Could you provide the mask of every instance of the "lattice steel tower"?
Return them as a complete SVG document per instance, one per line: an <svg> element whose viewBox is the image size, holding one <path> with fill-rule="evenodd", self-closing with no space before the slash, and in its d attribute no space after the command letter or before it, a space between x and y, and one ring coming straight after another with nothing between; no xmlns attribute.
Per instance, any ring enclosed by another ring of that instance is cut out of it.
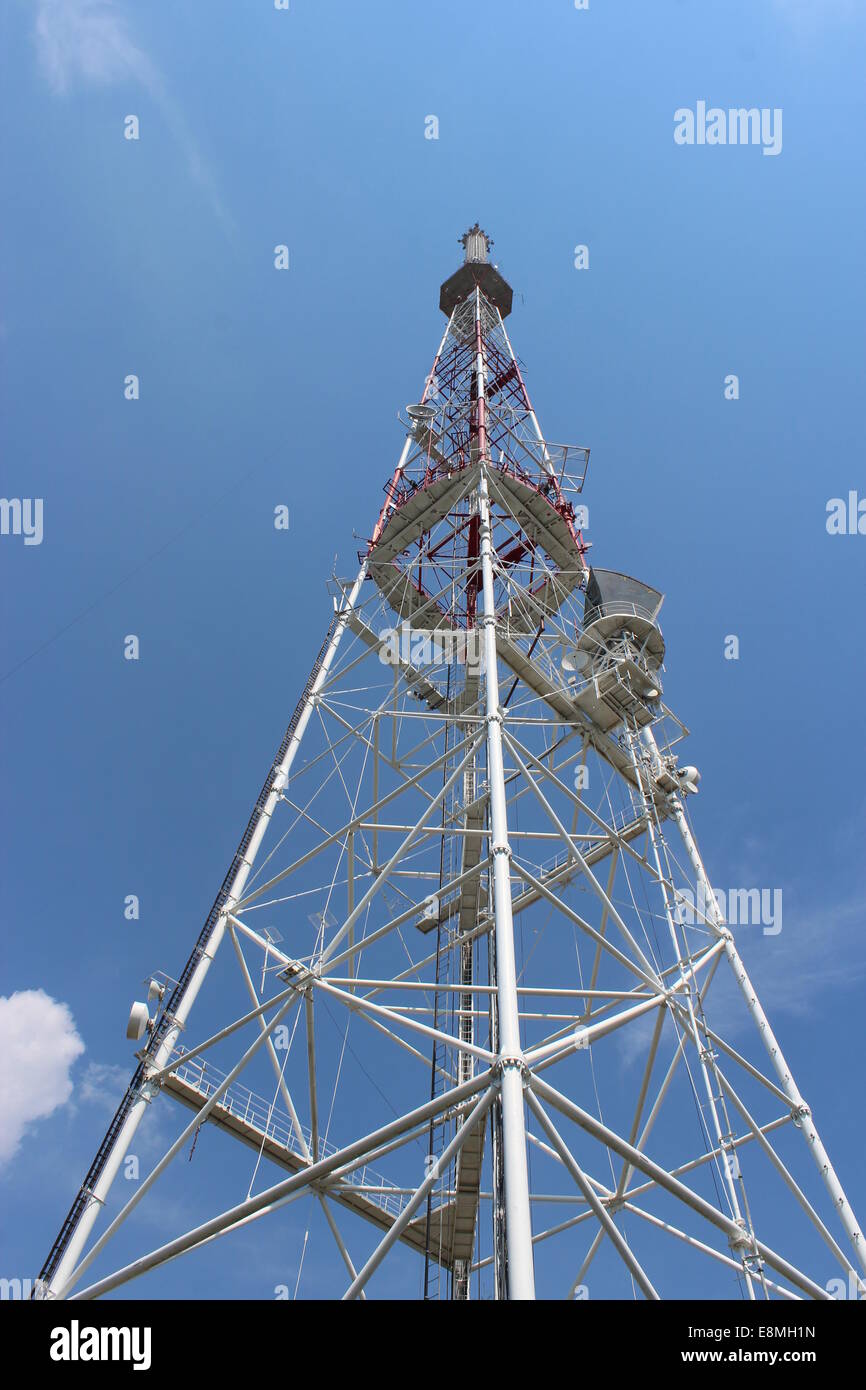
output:
<svg viewBox="0 0 866 1390"><path fill-rule="evenodd" d="M334 617L223 884L179 979L157 974L130 1018L129 1035L142 1044L133 1078L42 1271L41 1296L95 1297L223 1235L229 1261L233 1231L306 1195L322 1206L335 1246L335 1295L415 1293L428 1297L639 1296L825 1297L835 1267L863 1295L864 1246L856 1221L711 890L684 804L698 780L676 751L688 731L662 700L661 594L630 576L588 565L579 500L590 451L544 440L505 327L513 291L489 259L490 239L477 225L462 237L466 260L440 289L447 325L420 403L408 407L405 440L355 580L334 580ZM217 1216L117 1265L117 1232L204 1123L246 1144L253 1177ZM162 1159L135 1184L113 1183L152 1101L164 1093L193 1111Z"/></svg>

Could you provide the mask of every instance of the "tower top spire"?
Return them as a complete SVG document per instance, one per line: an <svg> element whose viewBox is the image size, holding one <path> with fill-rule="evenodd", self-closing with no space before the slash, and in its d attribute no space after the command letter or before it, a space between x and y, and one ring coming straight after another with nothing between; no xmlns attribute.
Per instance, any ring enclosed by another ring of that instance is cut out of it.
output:
<svg viewBox="0 0 866 1390"><path fill-rule="evenodd" d="M458 239L463 246L465 254L465 263L486 263L489 259L489 249L494 244L492 240L477 222Z"/></svg>
<svg viewBox="0 0 866 1390"><path fill-rule="evenodd" d="M479 287L484 295L499 311L504 319L511 311L513 296L512 289L489 259L489 252L494 240L476 223L457 239L464 246L464 263L440 288L440 308L449 318L455 307Z"/></svg>

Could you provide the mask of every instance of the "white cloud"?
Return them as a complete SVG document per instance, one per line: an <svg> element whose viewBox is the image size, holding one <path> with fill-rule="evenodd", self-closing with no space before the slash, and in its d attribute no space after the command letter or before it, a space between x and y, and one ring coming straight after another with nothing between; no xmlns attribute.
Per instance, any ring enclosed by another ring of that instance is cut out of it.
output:
<svg viewBox="0 0 866 1390"><path fill-rule="evenodd" d="M7 997L0 997L0 1164L14 1157L30 1123L48 1116L69 1100L73 1090L69 1069L85 1049L68 1006L53 999L41 990L18 991Z"/></svg>
<svg viewBox="0 0 866 1390"><path fill-rule="evenodd" d="M183 152L192 178L206 193L214 211L229 237L234 230L232 220L225 208L212 175L183 113L167 89L161 75L147 54L134 43L125 17L112 0L37 0L35 38L39 63L52 89L58 94L67 92L75 85L107 85L131 81L141 86L154 102L173 137Z"/></svg>
<svg viewBox="0 0 866 1390"><path fill-rule="evenodd" d="M832 1009L831 993L859 988L866 975L866 952L863 945L863 930L866 914L863 891L857 891L849 899L823 902L818 906L804 906L795 887L785 889L785 909L782 932L776 937L765 937L753 928L735 929L739 949L763 1005L772 1020L775 1014L782 1012L801 1017L818 1016ZM729 994L735 994L733 983L728 981Z"/></svg>
<svg viewBox="0 0 866 1390"><path fill-rule="evenodd" d="M77 77L86 82L107 84L131 75L147 82L153 78L152 69L146 55L134 45L129 35L125 21L115 8L112 0L37 0L36 37L39 59L51 85L58 91L67 90Z"/></svg>
<svg viewBox="0 0 866 1390"><path fill-rule="evenodd" d="M114 1065L90 1062L80 1080L77 1095L82 1102L95 1104L104 1109L114 1112L130 1080L130 1069Z"/></svg>

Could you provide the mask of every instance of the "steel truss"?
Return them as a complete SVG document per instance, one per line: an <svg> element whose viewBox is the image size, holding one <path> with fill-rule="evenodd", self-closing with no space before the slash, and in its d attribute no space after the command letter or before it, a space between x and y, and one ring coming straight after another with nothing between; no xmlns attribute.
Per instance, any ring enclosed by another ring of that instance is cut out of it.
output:
<svg viewBox="0 0 866 1390"><path fill-rule="evenodd" d="M863 1242L852 1211L715 902L687 813L675 749L688 731L637 677L642 653L610 643L592 669L566 661L586 630L587 559L573 501L583 485L589 450L545 442L499 311L478 287L454 309L400 454L356 578L338 583L334 618L218 897L179 980L166 991L129 1087L41 1274L41 1297L96 1298L311 1194L322 1208L344 1271L343 1298L363 1297L389 1252L406 1251L425 1268L429 1296L533 1298L538 1291L576 1297L597 1277L600 1293L653 1298L682 1289L675 1272L688 1269L696 1292L758 1298L823 1298L835 1263L865 1291ZM128 1263L112 1265L113 1239L207 1121L281 1176ZM150 1103L166 1094L193 1114L129 1198L95 1226ZM349 1026L377 1087L347 1096ZM739 1016L729 988L715 1028L707 1017L725 971L741 1002ZM218 961L222 984L209 1010L202 987ZM688 921L684 902L709 902Z"/></svg>

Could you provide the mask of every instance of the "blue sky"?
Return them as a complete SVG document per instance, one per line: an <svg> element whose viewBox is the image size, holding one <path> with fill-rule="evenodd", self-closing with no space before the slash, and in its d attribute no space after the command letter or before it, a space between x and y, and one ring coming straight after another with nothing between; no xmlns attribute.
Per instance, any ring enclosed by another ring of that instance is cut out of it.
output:
<svg viewBox="0 0 866 1390"><path fill-rule="evenodd" d="M827 499L866 493L862 446L864 12L852 3L602 4L578 13L569 2L413 5L294 0L287 14L263 0L162 5L17 0L3 15L6 223L2 254L2 418L5 496L44 498L43 544L2 536L3 996L39 989L71 1014L48 1013L43 1109L13 1095L2 1192L2 1274L35 1274L102 1133L131 1060L123 1022L142 975L180 968L215 893L329 619L328 574L353 572L359 536L368 536L402 438L395 412L418 397L442 330L437 287L461 259L456 237L476 218L494 235L496 260L516 291L510 332L547 437L592 446L587 488L593 561L633 573L666 592L667 700L693 731L688 753L704 776L693 814L714 883L778 883L786 901L782 934L746 937L742 949L850 1194L866 1203L858 1090L864 982L864 536L826 534ZM299 1203L277 1229L236 1236L242 1293L261 1297L262 1281L294 1283L305 1228L313 1224L299 1295L319 1292L333 1258L320 1222ZM674 111L698 102L783 109L783 151L674 144ZM239 1290L209 1251L160 1275L162 1295ZM170 1183L152 1219L158 1235L181 1191ZM141 922L124 922L123 899L141 897ZM122 660L127 633L140 635L141 660ZM273 246L289 245L291 270L274 271ZM273 508L290 507L290 531L274 531ZM192 1219L213 1209L206 1177ZM140 140L122 138L127 114L140 117ZM123 399L127 374L140 376L140 400ZM740 660L723 659L726 635L739 635ZM589 246L590 269L574 270L575 245ZM739 376L740 399L723 398L727 374ZM423 137L428 115L439 118L439 139Z"/></svg>

